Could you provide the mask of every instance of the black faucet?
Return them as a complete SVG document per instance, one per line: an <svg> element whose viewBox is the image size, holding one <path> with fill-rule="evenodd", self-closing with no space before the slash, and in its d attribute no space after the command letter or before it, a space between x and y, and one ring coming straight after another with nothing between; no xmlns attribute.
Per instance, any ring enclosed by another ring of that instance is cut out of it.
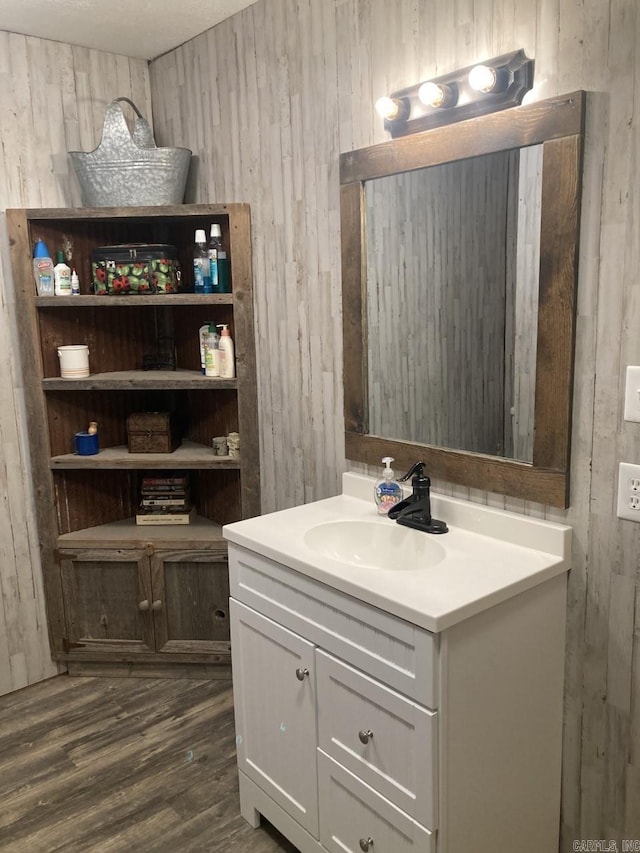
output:
<svg viewBox="0 0 640 853"><path fill-rule="evenodd" d="M394 506L388 513L388 517L396 520L398 524L433 534L442 534L448 532L448 527L445 522L433 519L431 515L430 498L430 478L423 473L425 462L416 462L405 475L398 479L403 482L412 477L412 495Z"/></svg>

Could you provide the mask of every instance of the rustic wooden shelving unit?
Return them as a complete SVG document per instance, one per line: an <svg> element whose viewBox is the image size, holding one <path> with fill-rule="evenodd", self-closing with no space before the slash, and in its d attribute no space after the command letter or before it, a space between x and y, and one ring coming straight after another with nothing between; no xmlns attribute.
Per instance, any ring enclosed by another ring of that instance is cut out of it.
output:
<svg viewBox="0 0 640 853"><path fill-rule="evenodd" d="M221 525L260 513L260 489L249 207L242 204L110 209L7 210L41 553L52 654L76 673L228 675L230 658L228 608L227 550ZM90 293L91 250L98 246L140 242L174 244L179 250L185 292L165 295L97 296ZM135 526L141 476L147 471L188 471L197 515L189 526ZM231 269L231 294L194 295L191 260L195 229L220 223ZM37 236L44 239L52 253L62 245L63 234L73 241L73 263L81 280L81 295L65 297L37 297L32 272L32 246ZM126 420L131 412L172 409L180 415L183 444L171 454L130 454L127 449ZM203 377L199 367L198 328L209 321L229 324L235 344L237 380ZM78 343L88 344L91 376L80 380L60 379L57 346ZM155 344L157 328L173 330L177 370L141 370L143 356ZM92 420L99 422L100 454L81 457L72 452L72 437ZM241 458L216 457L211 446L212 436L240 432Z"/></svg>

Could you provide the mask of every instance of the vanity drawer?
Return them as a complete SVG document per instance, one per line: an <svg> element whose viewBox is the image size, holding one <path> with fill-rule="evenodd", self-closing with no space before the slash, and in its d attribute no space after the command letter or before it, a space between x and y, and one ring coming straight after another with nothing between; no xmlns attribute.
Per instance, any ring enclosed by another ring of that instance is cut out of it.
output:
<svg viewBox="0 0 640 853"><path fill-rule="evenodd" d="M367 849L372 853L435 853L435 834L426 829L320 750L318 754L319 782L320 842L331 853L358 853Z"/></svg>
<svg viewBox="0 0 640 853"><path fill-rule="evenodd" d="M437 636L420 628L249 550L229 543L230 592L232 597L250 606L351 664L370 673L376 678L413 699L431 708L437 708Z"/></svg>
<svg viewBox="0 0 640 853"><path fill-rule="evenodd" d="M320 650L316 650L316 682L318 697L318 731L320 748L389 800L430 829L436 829L437 811L437 713L426 710L412 701Z"/></svg>

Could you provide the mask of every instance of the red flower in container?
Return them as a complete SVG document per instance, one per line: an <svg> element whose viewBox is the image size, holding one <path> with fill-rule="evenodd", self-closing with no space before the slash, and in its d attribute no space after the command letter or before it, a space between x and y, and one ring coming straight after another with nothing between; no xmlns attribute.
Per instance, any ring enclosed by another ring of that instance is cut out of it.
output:
<svg viewBox="0 0 640 853"><path fill-rule="evenodd" d="M105 282L106 278L106 273L105 269L101 267L97 267L95 270L95 275L98 280L103 283Z"/></svg>

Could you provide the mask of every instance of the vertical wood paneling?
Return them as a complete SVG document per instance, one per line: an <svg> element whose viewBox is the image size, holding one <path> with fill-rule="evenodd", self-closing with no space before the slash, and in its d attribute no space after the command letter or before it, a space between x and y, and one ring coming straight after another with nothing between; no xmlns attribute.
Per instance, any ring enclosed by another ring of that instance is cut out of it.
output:
<svg viewBox="0 0 640 853"><path fill-rule="evenodd" d="M79 192L67 153L71 150L92 150L99 142L106 104L119 95L131 97L145 115L152 117L147 63L58 43L1 32L0 43L0 203L3 210L8 207L73 206L79 204ZM15 308L4 216L0 228L2 263L0 271L0 335L9 358L0 374L0 601L0 695L56 674L57 668L50 659L34 507L35 485L30 475L29 450L25 443L26 427L21 369L17 353Z"/></svg>

